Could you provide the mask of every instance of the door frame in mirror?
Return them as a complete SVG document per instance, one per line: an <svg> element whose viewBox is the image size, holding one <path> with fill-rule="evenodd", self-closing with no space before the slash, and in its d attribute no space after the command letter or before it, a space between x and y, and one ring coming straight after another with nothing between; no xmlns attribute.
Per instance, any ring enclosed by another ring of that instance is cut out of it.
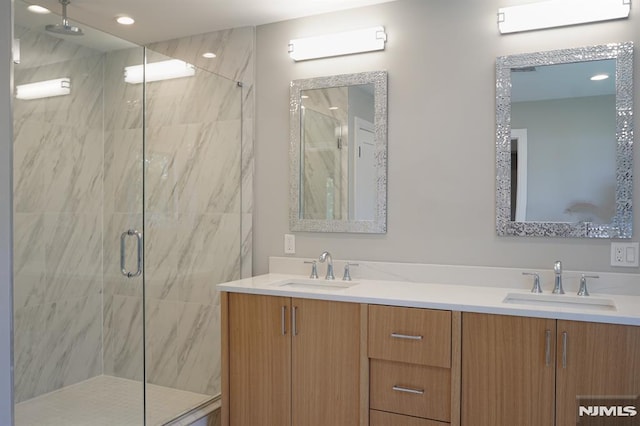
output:
<svg viewBox="0 0 640 426"><path fill-rule="evenodd" d="M374 71L296 80L292 81L290 87L290 176L289 219L291 231L322 232L367 233L386 233L387 211L387 71ZM375 218L371 220L352 220L346 219L336 220L302 219L300 204L302 139L301 140L302 120L301 108L302 104L301 91L306 90L359 85L374 84L374 120L375 136L374 151L376 182Z"/></svg>
<svg viewBox="0 0 640 426"><path fill-rule="evenodd" d="M578 48L574 48L497 57L496 66L496 230L498 236L533 236L587 238L631 238L633 218L632 209L633 143L633 42L624 42ZM589 222L527 222L511 221L511 69L599 60L616 59L616 134L612 136L616 144L616 165L615 214L610 224L596 224Z"/></svg>

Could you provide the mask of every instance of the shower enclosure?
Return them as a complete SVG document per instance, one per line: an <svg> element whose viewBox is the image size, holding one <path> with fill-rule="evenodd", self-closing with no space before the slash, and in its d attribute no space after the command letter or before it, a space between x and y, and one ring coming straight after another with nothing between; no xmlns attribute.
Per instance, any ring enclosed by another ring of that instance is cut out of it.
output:
<svg viewBox="0 0 640 426"><path fill-rule="evenodd" d="M14 104L14 386L16 425L166 425L199 407L201 415L211 409L220 391L220 328L217 283L241 277L241 166L242 88L236 82L184 63L186 76L169 79L154 67L173 59L86 27L82 36L46 32L45 26L59 21L55 15L32 15L21 1L15 1L15 38L20 39L20 57L14 68L17 95ZM61 79L62 94L26 97L24 85Z"/></svg>

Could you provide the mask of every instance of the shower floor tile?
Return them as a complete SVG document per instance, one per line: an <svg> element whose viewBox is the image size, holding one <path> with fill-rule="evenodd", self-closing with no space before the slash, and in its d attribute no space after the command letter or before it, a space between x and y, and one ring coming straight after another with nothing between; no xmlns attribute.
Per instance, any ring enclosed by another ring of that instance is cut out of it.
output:
<svg viewBox="0 0 640 426"><path fill-rule="evenodd" d="M99 376L17 404L15 408L15 426L141 426L143 422L143 388L141 382L108 376ZM211 398L211 396L154 385L147 384L147 425L162 425Z"/></svg>

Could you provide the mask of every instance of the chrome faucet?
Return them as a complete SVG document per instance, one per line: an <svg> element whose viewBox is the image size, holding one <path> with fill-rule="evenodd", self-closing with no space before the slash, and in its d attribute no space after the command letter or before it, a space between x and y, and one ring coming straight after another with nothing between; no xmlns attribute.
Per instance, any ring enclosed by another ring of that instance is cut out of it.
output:
<svg viewBox="0 0 640 426"><path fill-rule="evenodd" d="M554 264L555 283L554 286L552 293L557 294L565 294L562 284L562 265L561 261L556 261Z"/></svg>
<svg viewBox="0 0 640 426"><path fill-rule="evenodd" d="M325 279L328 280L334 280L335 278L333 267L333 264L331 254L327 251L325 251L320 255L319 260L322 263L327 262L327 270Z"/></svg>

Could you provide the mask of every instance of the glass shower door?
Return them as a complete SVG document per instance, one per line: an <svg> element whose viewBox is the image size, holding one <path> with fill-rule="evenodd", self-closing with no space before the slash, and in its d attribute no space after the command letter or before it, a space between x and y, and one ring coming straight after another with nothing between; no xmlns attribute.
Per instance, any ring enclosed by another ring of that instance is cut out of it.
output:
<svg viewBox="0 0 640 426"><path fill-rule="evenodd" d="M143 232L143 87L125 84L124 66L143 63L143 48L83 26L84 35L68 35L46 31L44 26L59 24L61 18L53 14L39 15L28 12L26 3L15 1L15 38L20 39L20 61L14 65L16 92L14 103L14 391L16 425L144 425L144 386L143 277L137 274L137 235L124 235L124 269L132 277L123 276L120 252L122 234L130 229Z"/></svg>

